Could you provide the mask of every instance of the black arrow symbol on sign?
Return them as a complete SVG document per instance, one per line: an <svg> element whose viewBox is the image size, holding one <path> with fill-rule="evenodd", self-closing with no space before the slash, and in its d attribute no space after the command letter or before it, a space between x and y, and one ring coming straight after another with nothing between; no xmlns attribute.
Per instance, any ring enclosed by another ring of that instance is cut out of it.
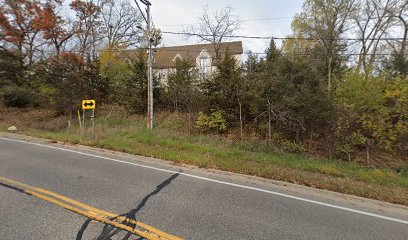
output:
<svg viewBox="0 0 408 240"><path fill-rule="evenodd" d="M84 105L86 107L92 107L94 105L93 102L85 102Z"/></svg>

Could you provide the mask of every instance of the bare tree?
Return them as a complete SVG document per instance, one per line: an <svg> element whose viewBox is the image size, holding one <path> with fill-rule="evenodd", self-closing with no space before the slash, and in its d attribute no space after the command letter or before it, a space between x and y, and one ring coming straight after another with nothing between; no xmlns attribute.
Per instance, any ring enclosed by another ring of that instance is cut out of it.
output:
<svg viewBox="0 0 408 240"><path fill-rule="evenodd" d="M389 9L389 14L392 19L391 28L392 36L398 38L398 40L388 40L389 47L392 49L393 60L391 64L394 70L399 74L404 77L408 77L408 1L402 1L391 9Z"/></svg>
<svg viewBox="0 0 408 240"><path fill-rule="evenodd" d="M315 39L318 43L325 59L325 64L327 68L327 85L328 93L331 93L332 83L333 67L336 56L337 56L346 49L346 45L339 38L349 30L348 22L351 15L355 8L355 0L307 0L304 4L302 13L298 14L292 24L293 28L308 37Z"/></svg>
<svg viewBox="0 0 408 240"><path fill-rule="evenodd" d="M143 18L139 12L132 6L128 0L105 0L102 4L102 21L104 32L106 33L107 43L109 47L116 45L121 45L132 46L137 45L141 40L142 36L142 31L137 27L141 25Z"/></svg>
<svg viewBox="0 0 408 240"><path fill-rule="evenodd" d="M353 18L357 26L357 35L359 39L361 48L357 66L357 72L363 70L366 75L368 75L374 63L381 45L381 38L385 36L392 22L392 18L388 12L395 7L399 0L360 0L358 7L359 10Z"/></svg>
<svg viewBox="0 0 408 240"><path fill-rule="evenodd" d="M217 59L221 58L220 50L221 44L226 36L232 35L238 30L240 26L240 22L239 17L235 14L235 10L232 6L227 6L221 9L222 10L217 10L213 13L209 13L207 5L203 10L202 14L199 18L199 22L197 26L193 25L189 27L184 31L188 37L193 32L201 41L206 42L213 44Z"/></svg>
<svg viewBox="0 0 408 240"><path fill-rule="evenodd" d="M100 27L101 23L100 16L101 12L100 1L86 0L74 0L70 5L72 9L76 12L75 30L79 52L83 57L87 57L88 60L90 60L91 56L95 56L96 46L103 38L101 35Z"/></svg>

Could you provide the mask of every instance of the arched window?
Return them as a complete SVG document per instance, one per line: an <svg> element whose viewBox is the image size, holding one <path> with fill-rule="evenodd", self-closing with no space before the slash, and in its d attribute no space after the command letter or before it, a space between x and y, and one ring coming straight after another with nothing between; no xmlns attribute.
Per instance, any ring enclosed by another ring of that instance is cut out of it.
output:
<svg viewBox="0 0 408 240"><path fill-rule="evenodd" d="M178 61L182 61L182 58L180 54L177 54L173 59L172 61L177 62Z"/></svg>
<svg viewBox="0 0 408 240"><path fill-rule="evenodd" d="M209 55L206 53L201 53L199 59L200 74L201 74L203 78L205 78L209 75L210 67L211 67Z"/></svg>

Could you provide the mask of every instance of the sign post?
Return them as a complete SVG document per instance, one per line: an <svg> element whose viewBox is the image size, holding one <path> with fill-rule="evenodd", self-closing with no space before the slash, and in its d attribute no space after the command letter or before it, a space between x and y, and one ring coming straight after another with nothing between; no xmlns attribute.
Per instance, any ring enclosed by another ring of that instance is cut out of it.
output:
<svg viewBox="0 0 408 240"><path fill-rule="evenodd" d="M95 109L92 109L91 122L92 120L92 138L94 138L95 132Z"/></svg>
<svg viewBox="0 0 408 240"><path fill-rule="evenodd" d="M85 129L85 111L83 108L82 121L83 121L82 126L82 135L84 135Z"/></svg>
<svg viewBox="0 0 408 240"><path fill-rule="evenodd" d="M83 133L82 120L80 115L80 111L78 110L77 112L80 129L80 133L82 137Z"/></svg>
<svg viewBox="0 0 408 240"><path fill-rule="evenodd" d="M95 100L82 100L83 118L83 129L85 129L85 111L88 110L92 110L91 120L92 122L92 138L94 137L95 127L95 112L96 104Z"/></svg>

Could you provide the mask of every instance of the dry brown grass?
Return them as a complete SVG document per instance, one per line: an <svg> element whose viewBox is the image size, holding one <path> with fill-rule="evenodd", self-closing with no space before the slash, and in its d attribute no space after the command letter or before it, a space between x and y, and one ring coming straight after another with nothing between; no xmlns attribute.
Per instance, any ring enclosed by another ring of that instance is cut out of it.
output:
<svg viewBox="0 0 408 240"><path fill-rule="evenodd" d="M408 205L408 175L388 168L378 168L318 158L297 154L291 154L273 151L258 142L254 134L252 139L245 141L238 141L236 134L222 135L214 135L200 134L189 128L186 122L188 118L185 114L171 113L161 113L156 115L157 126L154 131L147 130L145 126L145 119L143 115L128 115L123 109L112 106L105 106L104 109L98 111L96 138L92 140L89 128L86 137L80 137L77 125L66 129L68 117L56 117L49 111L32 109L28 110L8 109L0 109L0 127L15 125L20 129L22 133L50 139L93 146L164 159L180 164L188 164L206 168L216 169L284 181L324 189ZM73 123L78 122L73 119Z"/></svg>

